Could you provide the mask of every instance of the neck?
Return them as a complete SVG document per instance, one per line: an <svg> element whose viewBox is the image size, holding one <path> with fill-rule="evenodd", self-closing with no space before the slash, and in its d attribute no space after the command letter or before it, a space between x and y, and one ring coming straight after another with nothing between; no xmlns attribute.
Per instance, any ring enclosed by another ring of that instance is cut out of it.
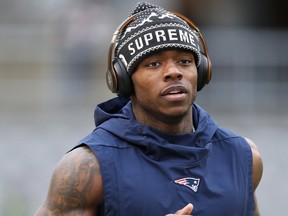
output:
<svg viewBox="0 0 288 216"><path fill-rule="evenodd" d="M192 107L189 111L181 116L168 116L159 114L157 115L148 113L144 111L140 111L136 109L133 109L134 114L136 119L143 124L147 125L158 130L166 133L177 134L185 134L190 133L195 131L193 124L192 111Z"/></svg>

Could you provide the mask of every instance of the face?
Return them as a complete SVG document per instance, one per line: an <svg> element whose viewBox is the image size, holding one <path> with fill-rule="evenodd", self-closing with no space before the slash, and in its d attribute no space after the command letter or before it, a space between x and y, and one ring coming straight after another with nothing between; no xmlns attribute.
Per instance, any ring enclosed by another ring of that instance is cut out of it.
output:
<svg viewBox="0 0 288 216"><path fill-rule="evenodd" d="M175 50L166 50L150 56L144 59L137 67L135 71L132 75L132 80L134 85L135 95L132 96L133 109L136 116L141 119L145 118L156 119L180 119L188 115L191 119L191 106L196 97L197 91L197 70L193 54L190 52Z"/></svg>

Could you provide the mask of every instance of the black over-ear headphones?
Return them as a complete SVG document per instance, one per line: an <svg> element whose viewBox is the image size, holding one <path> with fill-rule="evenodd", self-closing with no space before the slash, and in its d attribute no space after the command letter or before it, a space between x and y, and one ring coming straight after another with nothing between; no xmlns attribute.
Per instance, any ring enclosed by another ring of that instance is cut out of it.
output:
<svg viewBox="0 0 288 216"><path fill-rule="evenodd" d="M119 58L115 56L115 48L118 36L125 27L134 20L136 16L134 15L125 20L116 30L113 35L110 46L108 56L108 68L106 72L106 82L109 88L113 93L117 93L118 96L123 97L129 97L133 94L134 90L133 84L124 64ZM210 82L212 73L211 64L208 53L207 47L204 39L199 29L193 22L183 15L179 13L172 11L168 11L182 19L193 29L198 33L202 46L203 51L201 51L201 62L197 69L198 78L197 79L197 91L200 91L204 86Z"/></svg>

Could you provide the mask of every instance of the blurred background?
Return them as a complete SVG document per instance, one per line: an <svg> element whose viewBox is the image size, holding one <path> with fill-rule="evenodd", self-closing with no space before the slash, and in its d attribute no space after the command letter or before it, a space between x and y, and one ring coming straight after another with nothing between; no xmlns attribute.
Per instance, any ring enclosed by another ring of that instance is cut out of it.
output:
<svg viewBox="0 0 288 216"><path fill-rule="evenodd" d="M25 0L1 0L0 5L0 136L1 140L0 161L0 216L31 216L45 197L53 169L64 154L94 128L93 113L95 104L115 96L109 92L105 82L105 74L107 63L107 54L112 34L121 21L125 19L138 1L132 0ZM198 94L197 102L210 112L218 123L254 140L260 149L264 163L264 174L257 193L262 216L284 215L286 211L288 190L286 184L288 180L287 165L288 144L285 137L288 127L288 102L287 98L288 88L288 30L287 1L249 0L176 0L149 0L166 8L181 12L197 24L205 38L213 65L213 74L211 83Z"/></svg>

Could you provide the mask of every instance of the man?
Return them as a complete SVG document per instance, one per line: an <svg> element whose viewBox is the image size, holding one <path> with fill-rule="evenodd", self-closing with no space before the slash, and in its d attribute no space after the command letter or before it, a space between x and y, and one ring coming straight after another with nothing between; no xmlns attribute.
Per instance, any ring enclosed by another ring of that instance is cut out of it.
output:
<svg viewBox="0 0 288 216"><path fill-rule="evenodd" d="M111 43L107 76L108 87L120 96L98 105L95 111L96 130L80 141L79 145L64 156L54 171L46 200L40 206L34 215L103 215L107 216L126 215L160 216L169 215L224 216L255 216L259 214L255 192L262 175L262 161L256 145L251 141L218 126L200 106L194 103L198 91L209 82L211 74L211 66L204 40L196 27L183 16L167 11L160 7L146 3L138 3L130 16L117 30ZM202 53L199 47L205 47Z"/></svg>

